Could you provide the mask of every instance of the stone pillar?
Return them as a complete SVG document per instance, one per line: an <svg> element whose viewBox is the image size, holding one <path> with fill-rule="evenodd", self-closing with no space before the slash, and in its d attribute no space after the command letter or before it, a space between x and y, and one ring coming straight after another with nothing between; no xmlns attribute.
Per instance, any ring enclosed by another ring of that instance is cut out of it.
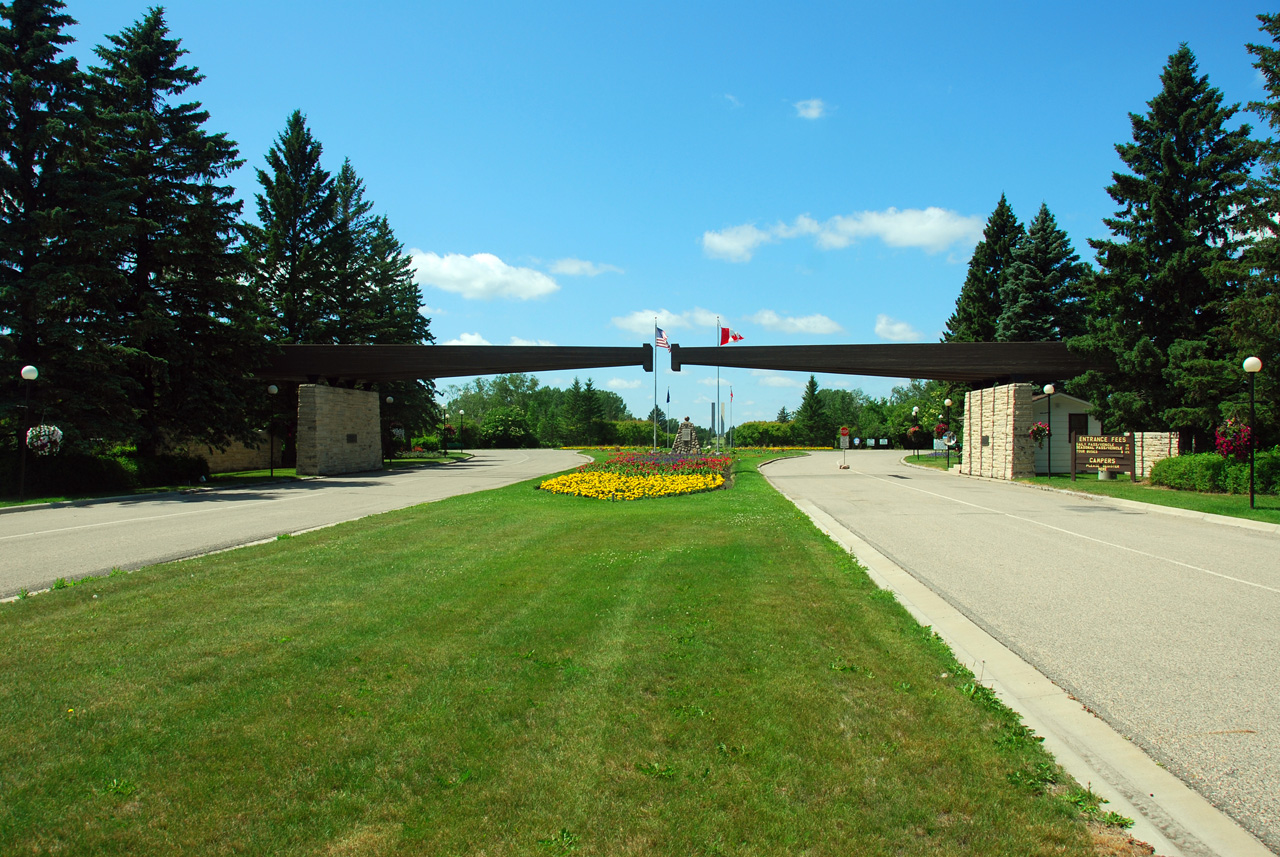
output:
<svg viewBox="0 0 1280 857"><path fill-rule="evenodd" d="M1010 480L1034 475L1034 444L1028 435L1032 422L1032 390L1030 384L1012 384L975 390L966 396L964 418L964 460L960 471L967 475Z"/></svg>
<svg viewBox="0 0 1280 857"><path fill-rule="evenodd" d="M296 470L299 475L333 475L381 469L382 463L379 402L376 392L317 385L301 385L299 389L299 397Z"/></svg>

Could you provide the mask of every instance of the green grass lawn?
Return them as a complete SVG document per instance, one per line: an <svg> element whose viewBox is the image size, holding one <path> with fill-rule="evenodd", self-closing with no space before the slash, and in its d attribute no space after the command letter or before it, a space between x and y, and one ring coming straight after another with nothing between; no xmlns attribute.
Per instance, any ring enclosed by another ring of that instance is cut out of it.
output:
<svg viewBox="0 0 1280 857"><path fill-rule="evenodd" d="M1066 490L1070 490L1202 512L1280 524L1280 497L1273 495L1255 495L1255 508L1250 509L1248 495L1217 494L1175 490L1151 485L1146 482L1132 482L1127 474L1118 474L1114 480L1098 480L1095 474L1079 474L1074 482L1069 476L1036 477L1019 481Z"/></svg>
<svg viewBox="0 0 1280 857"><path fill-rule="evenodd" d="M749 462L740 467L732 490L624 504L545 494L529 483L433 503L236 551L87 582L0 606L0 732L0 854L583 855L1080 855L1093 853L1074 792L1034 738L847 556L765 483Z"/></svg>

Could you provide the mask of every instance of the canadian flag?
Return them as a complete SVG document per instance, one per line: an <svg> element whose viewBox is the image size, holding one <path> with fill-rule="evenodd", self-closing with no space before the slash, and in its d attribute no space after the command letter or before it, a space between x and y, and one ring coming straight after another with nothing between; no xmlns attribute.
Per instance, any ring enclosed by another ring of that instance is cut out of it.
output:
<svg viewBox="0 0 1280 857"><path fill-rule="evenodd" d="M720 345L725 345L734 342L742 340L744 337L740 334L726 327L720 327Z"/></svg>

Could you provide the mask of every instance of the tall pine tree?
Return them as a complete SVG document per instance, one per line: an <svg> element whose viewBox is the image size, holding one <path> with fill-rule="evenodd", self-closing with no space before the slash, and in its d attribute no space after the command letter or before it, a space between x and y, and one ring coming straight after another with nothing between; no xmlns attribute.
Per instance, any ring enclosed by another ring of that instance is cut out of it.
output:
<svg viewBox="0 0 1280 857"><path fill-rule="evenodd" d="M294 110L267 156L268 169L256 172L263 191L256 196L259 226L249 229L256 284L271 316L271 338L280 344L320 342L332 312L329 283L332 271L329 249L337 200L334 179L319 163L323 148L307 128L304 114Z"/></svg>
<svg viewBox="0 0 1280 857"><path fill-rule="evenodd" d="M1088 269L1080 263L1065 232L1060 229L1046 205L1042 205L1023 238L1014 248L1012 263L1006 271L1000 294L1001 311L996 324L995 339L1002 342L1030 342L1055 341L1081 334L1084 317L1081 281Z"/></svg>
<svg viewBox="0 0 1280 857"><path fill-rule="evenodd" d="M794 437L797 441L812 445L829 445L832 441L835 428L825 409L815 377L811 375L803 393L800 407L793 413Z"/></svg>
<svg viewBox="0 0 1280 857"><path fill-rule="evenodd" d="M1101 270L1088 284L1092 311L1087 334L1072 341L1075 349L1114 361L1115 371L1089 371L1071 387L1092 400L1107 430L1188 430L1204 438L1220 418L1220 402L1233 374L1226 335L1227 308L1239 289L1231 279L1232 261L1244 239L1244 213L1250 202L1246 183L1259 146L1249 138L1249 126L1228 127L1239 107L1223 105L1223 95L1198 73L1195 56L1185 44L1170 57L1161 75L1162 89L1149 103L1147 114L1130 114L1134 142L1116 145L1128 173L1116 173L1108 192L1120 207L1106 223L1116 238L1091 241Z"/></svg>
<svg viewBox="0 0 1280 857"><path fill-rule="evenodd" d="M245 282L242 251L238 248L240 205L226 179L241 164L235 144L225 134L206 131L209 114L186 93L204 78L195 68L182 63L180 40L171 38L159 7L95 50L103 65L92 68L89 81L98 113L100 147L109 188L120 202L108 247L117 270L101 287L110 302L108 334L121 370L131 381L126 393L137 422L133 432L140 453L152 454L179 440L196 439L217 444L246 435L244 401L249 389L245 379L262 357L254 293Z"/></svg>
<svg viewBox="0 0 1280 857"><path fill-rule="evenodd" d="M102 316L87 287L99 272L98 239L101 220L90 216L104 200L95 186L90 150L94 137L86 112L83 79L75 60L62 53L72 40L65 30L75 23L58 0L16 0L0 6L0 335L0 419L7 419L16 441L28 416L60 424L67 437L112 435L129 414L116 404L114 379L104 373L105 356L96 324ZM20 366L33 363L40 371L39 383L17 382ZM35 407L30 415L19 404L33 388Z"/></svg>
<svg viewBox="0 0 1280 857"><path fill-rule="evenodd" d="M942 340L960 342L990 342L996 340L996 323L1001 314L1001 291L1006 271L1012 262L1014 249L1024 234L1024 229L1017 219L1003 194L988 221L982 239L975 248L954 312L948 321Z"/></svg>
<svg viewBox="0 0 1280 857"><path fill-rule="evenodd" d="M1273 135L1265 143L1261 162L1265 168L1260 177L1257 203L1249 210L1249 226L1257 240L1242 255L1243 290L1231 303L1228 310L1228 322L1237 365L1247 356L1258 356L1264 367L1255 379L1258 440L1265 446L1280 441L1280 144ZM1248 109L1258 114L1274 133L1280 130L1280 40L1280 14L1258 15L1260 30L1270 37L1272 44L1248 44L1248 49L1258 60L1253 64L1264 78L1266 100L1249 103ZM1247 398L1241 386L1228 404L1235 412L1232 416L1244 416Z"/></svg>

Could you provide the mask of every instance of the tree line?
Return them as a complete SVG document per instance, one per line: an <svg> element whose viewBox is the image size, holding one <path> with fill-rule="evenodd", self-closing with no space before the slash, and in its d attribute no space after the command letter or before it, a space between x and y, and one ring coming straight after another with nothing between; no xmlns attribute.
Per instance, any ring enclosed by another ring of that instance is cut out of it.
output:
<svg viewBox="0 0 1280 857"><path fill-rule="evenodd" d="M299 110L291 114L257 172L256 222L247 221L228 177L244 163L235 142L211 128L211 117L189 91L204 79L156 8L94 49L95 62L84 68L69 54L71 18L60 0L16 0L0 5L0 366L0 419L6 443L17 443L27 420L58 424L73 447L127 443L148 456L185 441L216 445L251 439L273 413L292 414L295 390L284 390L271 402L264 382L253 379L278 343L427 343L433 340L405 249L374 205L349 159L333 174L322 163L322 149ZM380 385L395 401L387 418L412 427L434 424L433 386L428 383ZM37 366L38 384L18 380L20 366Z"/></svg>
<svg viewBox="0 0 1280 857"><path fill-rule="evenodd" d="M1066 381L1066 390L1092 402L1105 431L1177 430L1201 449L1209 448L1216 426L1247 414L1248 393L1241 362L1250 355L1262 358L1263 370L1256 379L1258 438L1269 445L1280 438L1280 412L1275 405L1280 383L1280 182L1280 146L1274 138L1254 139L1250 125L1235 121L1241 105L1229 103L1198 69L1194 54L1185 43L1170 56L1160 75L1161 87L1142 113L1131 113L1132 139L1115 147L1126 170L1115 172L1107 191L1118 207L1105 222L1111 236L1089 241L1097 265L1084 264L1045 204L1024 228L1003 195L988 220L943 337L944 341L1061 341L1105 367ZM1266 99L1246 105L1274 131L1280 128L1280 15L1259 15L1261 28L1271 43L1247 45L1266 86Z"/></svg>

